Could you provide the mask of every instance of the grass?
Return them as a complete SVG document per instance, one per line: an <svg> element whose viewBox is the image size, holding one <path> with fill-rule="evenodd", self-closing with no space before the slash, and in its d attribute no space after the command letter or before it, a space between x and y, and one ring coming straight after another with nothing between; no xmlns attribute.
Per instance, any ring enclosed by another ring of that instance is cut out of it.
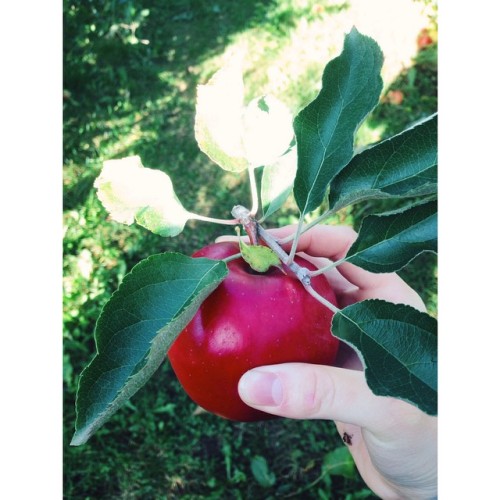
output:
<svg viewBox="0 0 500 500"><path fill-rule="evenodd" d="M333 475L325 465L328 453L342 445L333 423L277 420L250 425L229 422L205 413L199 415L166 362L142 390L83 447L68 447L74 424L74 402L79 374L94 354L93 328L101 309L130 267L152 253L174 250L189 254L225 231L214 225L189 223L185 231L176 239L164 239L135 226L126 227L109 221L91 186L105 159L139 154L146 166L167 170L185 207L206 215L224 218L235 203L249 203L246 182L213 166L197 147L193 131L196 85L205 82L221 63L228 48L247 48L245 80L249 98L270 92L285 100L295 113L310 101L318 91L323 67L341 49L342 32L332 28L349 12L347 3L299 0L232 2L204 2L200 0L83 2L64 0L64 278L63 330L64 352L64 494L67 499L258 498L370 498L370 494L359 476L342 471ZM381 103L358 133L359 145L397 133L416 120L435 111L437 105L435 45L422 50L414 63L386 88ZM432 314L437 314L436 257L424 254L400 273L421 293ZM383 202L351 207L336 215L334 222L358 226L365 215L388 207ZM257 457L262 457L276 480L267 482L251 471ZM270 225L295 221L293 205L271 219ZM396 104L390 91L403 91L403 102Z"/></svg>

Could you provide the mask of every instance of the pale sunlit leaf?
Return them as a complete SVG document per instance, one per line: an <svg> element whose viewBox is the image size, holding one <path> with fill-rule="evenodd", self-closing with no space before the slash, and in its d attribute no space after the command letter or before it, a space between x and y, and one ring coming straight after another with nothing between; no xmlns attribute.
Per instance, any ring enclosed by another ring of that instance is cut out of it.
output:
<svg viewBox="0 0 500 500"><path fill-rule="evenodd" d="M291 193L297 169L297 150L295 146L288 152L279 158L274 164L264 167L261 185L261 197L264 214L263 217L265 219L278 210L285 202Z"/></svg>
<svg viewBox="0 0 500 500"><path fill-rule="evenodd" d="M286 105L272 95L268 95L253 99L245 109L243 116L243 134L242 138L246 156L250 164L256 166L269 165L275 162L289 147L294 137L293 122L293 116Z"/></svg>
<svg viewBox="0 0 500 500"><path fill-rule="evenodd" d="M190 213L186 211L176 196L169 176L164 172L143 167L139 156L132 156L123 159L105 161L101 173L94 183L99 199L110 215L112 220L129 225L135 221L139 224L153 232L164 236L175 236L183 230L185 224L190 217Z"/></svg>
<svg viewBox="0 0 500 500"><path fill-rule="evenodd" d="M195 125L195 136L200 148L213 161L225 170L237 172L247 168L248 163L245 157L241 139L242 135L242 116L244 104L244 86L242 72L242 57L234 56L228 64L215 73L206 85L198 85L197 90Z"/></svg>

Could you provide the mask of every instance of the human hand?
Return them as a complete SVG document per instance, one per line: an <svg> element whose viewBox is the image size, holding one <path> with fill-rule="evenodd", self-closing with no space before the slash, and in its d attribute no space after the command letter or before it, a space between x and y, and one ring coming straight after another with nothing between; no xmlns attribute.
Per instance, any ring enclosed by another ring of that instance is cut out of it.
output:
<svg viewBox="0 0 500 500"><path fill-rule="evenodd" d="M239 396L250 406L272 414L299 419L330 419L335 421L338 431L348 446L359 471L367 485L383 499L429 499L437 496L437 418L427 415L414 406L403 401L388 397L375 396L367 385L358 356L343 342L336 367L296 363L289 363L259 367L249 371L239 380ZM325 274L337 294L341 308L364 299L377 298L397 303L405 303L425 312L425 305L419 296L397 274L374 274L345 262ZM329 260L335 261L344 257L357 236L352 228L340 226L316 226L300 237L297 251L322 268ZM269 231L278 240L295 232L294 225ZM284 248L288 250L290 246L285 244Z"/></svg>

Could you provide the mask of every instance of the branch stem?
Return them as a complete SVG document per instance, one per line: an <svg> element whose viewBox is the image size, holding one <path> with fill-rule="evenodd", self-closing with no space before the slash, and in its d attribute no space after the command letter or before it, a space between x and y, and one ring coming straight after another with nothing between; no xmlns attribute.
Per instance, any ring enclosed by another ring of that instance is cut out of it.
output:
<svg viewBox="0 0 500 500"><path fill-rule="evenodd" d="M250 186L252 203L252 207L249 214L254 218L259 208L259 202L257 186L255 171L255 167L253 165L249 165L248 167Z"/></svg>
<svg viewBox="0 0 500 500"><path fill-rule="evenodd" d="M275 239L257 223L257 234L266 244L272 250L277 254L283 264L293 272L302 283L306 287L311 285L310 269L299 266L293 259L290 263L290 256L283 249Z"/></svg>
<svg viewBox="0 0 500 500"><path fill-rule="evenodd" d="M324 213L320 216L315 219L311 222L300 228L300 232L299 236L303 234L315 226L334 213L335 212L330 210ZM297 236L294 234L286 237L279 241L283 242L281 243L286 243L290 241Z"/></svg>
<svg viewBox="0 0 500 500"><path fill-rule="evenodd" d="M322 296L315 290L310 285L304 287L308 293L334 313L340 312L339 311L339 309Z"/></svg>
<svg viewBox="0 0 500 500"><path fill-rule="evenodd" d="M222 219L209 217L194 213L190 213L190 218L196 220L213 223L224 225L236 225L240 224L239 219Z"/></svg>
<svg viewBox="0 0 500 500"><path fill-rule="evenodd" d="M310 271L310 276L313 277L323 274L329 270L334 268L345 262L345 258L331 263L315 271Z"/></svg>
<svg viewBox="0 0 500 500"><path fill-rule="evenodd" d="M294 259L298 244L299 238L302 233L302 228L304 220L304 214L301 214L296 231L293 237L293 241L288 259L288 263L292 262Z"/></svg>

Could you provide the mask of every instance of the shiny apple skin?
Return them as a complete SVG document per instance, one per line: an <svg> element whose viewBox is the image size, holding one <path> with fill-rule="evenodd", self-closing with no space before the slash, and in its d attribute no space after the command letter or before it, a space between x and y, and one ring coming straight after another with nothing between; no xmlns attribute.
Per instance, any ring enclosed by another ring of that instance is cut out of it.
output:
<svg viewBox="0 0 500 500"><path fill-rule="evenodd" d="M248 406L240 399L237 389L239 379L248 370L259 366L289 362L303 362L333 366L340 342L330 333L332 312L307 293L296 277L287 275L277 268L272 268L265 274L254 273L242 258L228 262L229 275L204 302L191 321L178 337L168 352L170 362L179 381L192 400L207 411L228 419L243 422L264 420L276 417ZM214 259L222 259L239 252L238 243L224 242L210 245L196 252L192 257L204 257ZM323 275L312 278L313 288L336 306L336 296ZM297 256L295 260L299 265L315 269L311 263Z"/></svg>

